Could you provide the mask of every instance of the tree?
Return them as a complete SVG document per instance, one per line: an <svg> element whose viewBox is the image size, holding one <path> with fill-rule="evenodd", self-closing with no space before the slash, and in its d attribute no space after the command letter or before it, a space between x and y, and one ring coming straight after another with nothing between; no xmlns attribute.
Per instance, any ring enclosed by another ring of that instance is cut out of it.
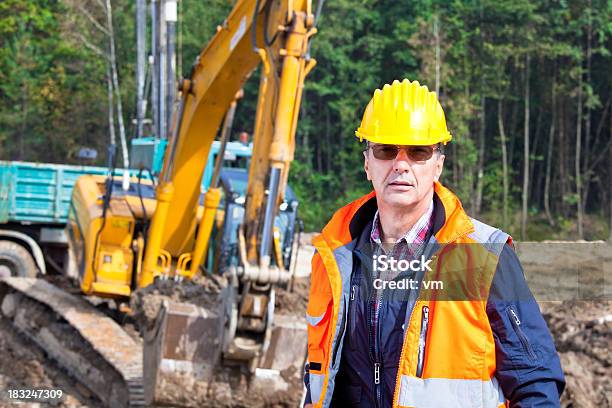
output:
<svg viewBox="0 0 612 408"><path fill-rule="evenodd" d="M118 66L112 4L110 0L98 0L94 3L78 1L69 4L73 8L74 12L85 17L82 24L75 25L72 33L74 40L88 48L104 60L108 67L106 71L107 81L110 85L107 89L108 95L108 110L110 143L115 145L115 115L117 119L124 168L129 168L129 161L121 91L119 83Z"/></svg>
<svg viewBox="0 0 612 408"><path fill-rule="evenodd" d="M611 64L612 5L608 0L468 1L420 0L416 2L335 0L325 3L310 53L319 62L305 82L294 163L289 178L302 203L301 212L308 230L319 229L339 206L372 189L363 176L362 144L357 143L353 133L374 90L396 79L417 80L439 94L453 140L447 148L446 170L441 181L457 193L469 214L527 239L579 237L581 229L586 239L605 237L598 228L612 211L609 158L612 153L612 76L608 75ZM126 0L92 0L83 1L7 0L0 3L0 151L2 158L75 163L74 151L85 145L104 151L113 131L121 136L119 118L125 121L125 151L130 119L136 114L134 3ZM188 75L193 61L230 12L233 0L180 0L180 74ZM235 131L252 131L259 79L257 70L245 86L245 95L236 112ZM114 37L115 70L112 65L110 37Z"/></svg>

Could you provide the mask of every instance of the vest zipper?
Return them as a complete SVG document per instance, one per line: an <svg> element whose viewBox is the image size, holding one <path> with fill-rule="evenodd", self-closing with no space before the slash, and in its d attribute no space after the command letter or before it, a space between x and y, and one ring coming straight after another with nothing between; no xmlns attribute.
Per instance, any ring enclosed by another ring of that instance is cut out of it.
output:
<svg viewBox="0 0 612 408"><path fill-rule="evenodd" d="M508 310L508 314L513 327L518 337L524 348L529 355L532 360L536 360L537 358L526 336L520 327L521 322L513 308L509 306Z"/></svg>
<svg viewBox="0 0 612 408"><path fill-rule="evenodd" d="M377 299L376 290L373 293L373 300L371 296L368 302L368 327L370 342L370 348L369 353L374 369L374 390L376 397L375 406L379 408L383 406L382 395L382 388L380 375L381 361L379 349L379 339L381 315L380 314L382 301ZM376 310L378 314L376 317L376 324L374 330L373 329L372 319L374 319L375 311L373 307L374 302L376 302Z"/></svg>
<svg viewBox="0 0 612 408"><path fill-rule="evenodd" d="M378 303L378 315L376 323L375 350L376 354L375 353L376 359L374 365L374 374L376 397L377 397L376 406L381 408L383 405L383 401L382 388L380 376L380 371L382 359L380 347L380 335L381 329L380 324L381 320L382 294L381 295L381 299Z"/></svg>
<svg viewBox="0 0 612 408"><path fill-rule="evenodd" d="M427 333L429 317L429 306L423 306L422 309L421 327L419 339L418 350L418 360L416 374L417 377L422 377L424 362L426 345Z"/></svg>
<svg viewBox="0 0 612 408"><path fill-rule="evenodd" d="M355 338L356 328L356 309L357 305L355 300L356 296L356 292L357 286L352 284L351 290L349 306L348 314L349 336L350 334L349 341L350 350L355 351L356 349L356 342Z"/></svg>

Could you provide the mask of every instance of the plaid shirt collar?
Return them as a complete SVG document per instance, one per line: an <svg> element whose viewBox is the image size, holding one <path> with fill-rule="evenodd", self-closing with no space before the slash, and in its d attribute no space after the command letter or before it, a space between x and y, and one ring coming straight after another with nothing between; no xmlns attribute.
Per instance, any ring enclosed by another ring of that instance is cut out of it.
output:
<svg viewBox="0 0 612 408"><path fill-rule="evenodd" d="M424 243L428 232L433 222L433 214L434 206L432 200L427 210L406 234L396 242L396 244L405 241L406 244L420 244ZM370 236L371 241L382 246L381 237L381 230L378 211L377 209L374 219Z"/></svg>

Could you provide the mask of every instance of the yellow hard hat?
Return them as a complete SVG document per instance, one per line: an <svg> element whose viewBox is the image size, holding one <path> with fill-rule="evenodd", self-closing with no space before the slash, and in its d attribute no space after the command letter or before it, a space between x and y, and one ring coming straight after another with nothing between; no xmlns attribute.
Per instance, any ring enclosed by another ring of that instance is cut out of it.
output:
<svg viewBox="0 0 612 408"><path fill-rule="evenodd" d="M445 144L451 140L452 136L447 129L444 112L438 100L435 92L430 92L426 86L421 86L418 81L411 82L405 78L401 83L396 80L390 85L386 83L382 90L376 89L372 98L367 106L360 126L355 133L360 140L365 139L373 143L403 145L433 145L439 143Z"/></svg>

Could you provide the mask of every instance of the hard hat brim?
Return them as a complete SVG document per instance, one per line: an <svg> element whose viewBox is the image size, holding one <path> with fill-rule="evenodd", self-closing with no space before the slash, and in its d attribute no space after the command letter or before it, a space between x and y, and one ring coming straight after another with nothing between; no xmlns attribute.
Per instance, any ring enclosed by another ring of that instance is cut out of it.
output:
<svg viewBox="0 0 612 408"><path fill-rule="evenodd" d="M443 132L436 132L439 136L432 136L430 131L426 131L415 133L408 135L379 135L373 136L357 130L355 132L356 137L361 141L366 140L372 143L384 144L407 145L419 146L434 145L440 143L446 144L453 138L449 131Z"/></svg>

